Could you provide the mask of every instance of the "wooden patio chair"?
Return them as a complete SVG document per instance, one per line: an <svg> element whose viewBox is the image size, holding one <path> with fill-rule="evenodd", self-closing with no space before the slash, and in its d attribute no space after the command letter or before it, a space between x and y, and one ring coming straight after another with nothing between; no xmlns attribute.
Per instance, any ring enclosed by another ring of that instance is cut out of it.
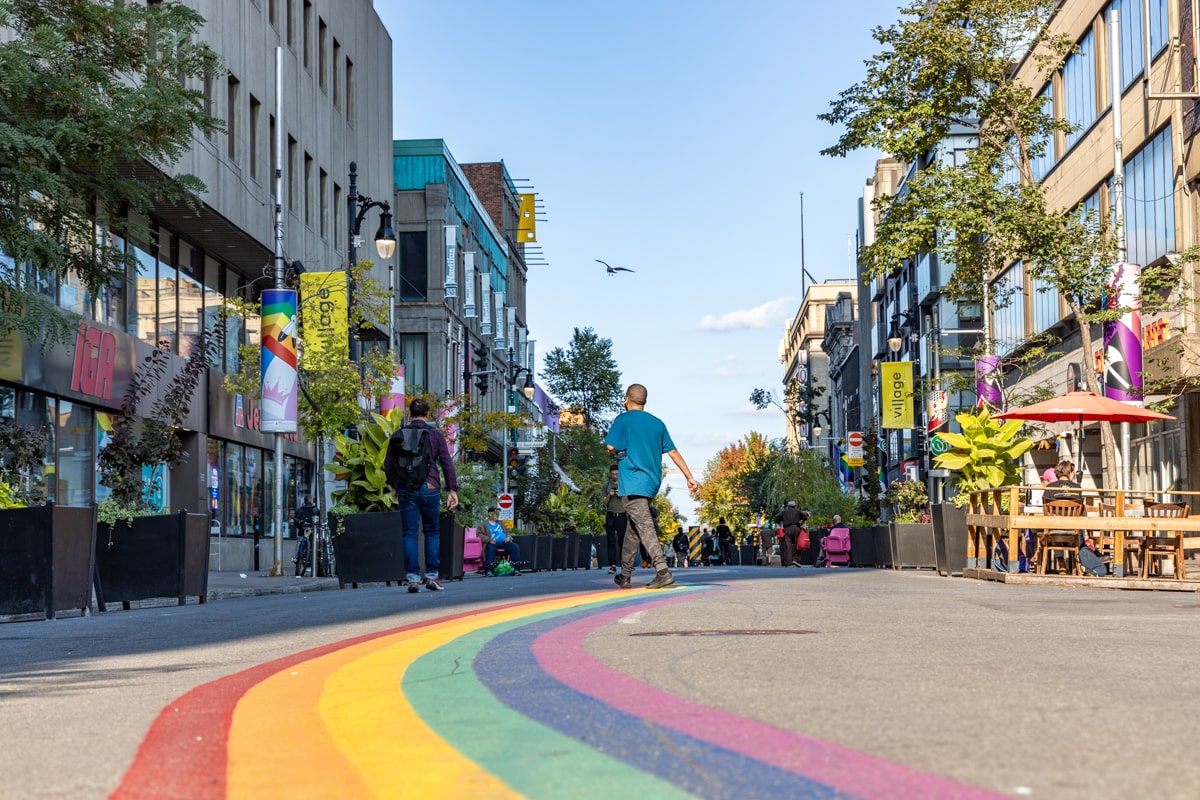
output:
<svg viewBox="0 0 1200 800"><path fill-rule="evenodd" d="M1083 572L1078 556L1079 539L1078 532L1074 530L1047 530L1039 535L1036 553L1037 573L1044 575L1053 566L1056 572L1060 571L1059 561L1067 574L1082 576ZM1084 512L1083 502L1071 500L1052 500L1044 503L1043 512L1044 516L1082 517Z"/></svg>
<svg viewBox="0 0 1200 800"><path fill-rule="evenodd" d="M1183 531L1153 531L1146 534L1141 543L1141 560L1139 576L1143 578L1163 577L1167 559L1172 559L1172 577L1178 581L1186 577L1186 568L1184 562ZM1146 504L1145 515L1152 518L1187 518L1190 514L1190 506L1186 504L1166 503Z"/></svg>

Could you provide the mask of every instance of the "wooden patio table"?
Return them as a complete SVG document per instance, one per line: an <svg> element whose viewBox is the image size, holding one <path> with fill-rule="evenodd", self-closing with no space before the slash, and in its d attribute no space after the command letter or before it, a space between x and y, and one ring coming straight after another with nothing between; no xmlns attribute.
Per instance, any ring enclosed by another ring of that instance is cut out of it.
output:
<svg viewBox="0 0 1200 800"><path fill-rule="evenodd" d="M1115 497L1115 516L1102 517L1089 515L1077 517L1022 513L1021 499L1027 491L1042 488L1012 486L972 493L966 516L968 535L966 564L968 568L988 569L989 563L988 536L1004 536L1007 540L1010 554L1017 554L1022 532L1027 529L1042 532L1050 530L1073 529L1110 533L1113 537L1115 554L1122 554L1126 535L1132 532L1183 532L1185 550L1200 548L1200 516L1181 518L1164 518L1144 517L1141 506L1127 509L1126 496L1132 494L1138 497L1157 494L1153 492L1126 492L1122 490L1090 489L1071 490L1081 496L1084 502L1106 496ZM1113 562L1112 577L1124 578L1124 565L1119 556ZM1019 559L1010 555L1008 562L1009 574L1019 571ZM1005 498L1009 509L1017 509L1018 513L1004 512ZM1170 492L1171 496L1182 496L1194 493Z"/></svg>

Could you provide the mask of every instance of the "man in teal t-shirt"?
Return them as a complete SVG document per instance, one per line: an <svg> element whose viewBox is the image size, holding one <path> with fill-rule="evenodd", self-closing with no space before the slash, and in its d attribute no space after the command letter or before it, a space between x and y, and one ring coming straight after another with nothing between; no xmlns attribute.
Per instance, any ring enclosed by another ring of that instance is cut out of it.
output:
<svg viewBox="0 0 1200 800"><path fill-rule="evenodd" d="M625 412L617 416L610 427L604 443L609 451L616 454L618 466L618 482L627 518L629 533L625 536L621 554L621 572L613 578L620 588L629 588L639 545L645 548L656 571L656 576L646 587L661 588L674 584L674 579L667 567L650 510L650 502L660 489L663 453L668 455L685 476L690 492L695 493L699 487L682 456L676 448L663 422L644 410L647 397L647 389L638 383L628 386L624 401Z"/></svg>

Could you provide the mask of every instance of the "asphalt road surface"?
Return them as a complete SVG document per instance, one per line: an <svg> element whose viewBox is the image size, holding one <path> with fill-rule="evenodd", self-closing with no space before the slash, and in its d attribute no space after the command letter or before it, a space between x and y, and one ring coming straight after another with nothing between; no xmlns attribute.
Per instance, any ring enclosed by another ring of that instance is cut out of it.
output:
<svg viewBox="0 0 1200 800"><path fill-rule="evenodd" d="M1200 759L1196 759L1200 602L1191 594L1019 586L938 577L930 572L733 567L679 570L677 587L653 592L640 587L652 574L639 570L633 591L617 590L606 572L584 571L469 580L413 596L394 586L272 595L100 614L85 618L0 624L0 798L267 798L446 797L979 798L1000 796L1075 799L1200 797Z"/></svg>

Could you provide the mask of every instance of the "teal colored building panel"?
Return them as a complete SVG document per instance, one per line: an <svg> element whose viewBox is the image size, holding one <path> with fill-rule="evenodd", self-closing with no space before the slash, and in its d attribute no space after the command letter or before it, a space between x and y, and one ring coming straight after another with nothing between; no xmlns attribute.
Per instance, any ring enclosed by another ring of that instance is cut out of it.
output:
<svg viewBox="0 0 1200 800"><path fill-rule="evenodd" d="M477 235L481 252L477 258L477 268L490 270L492 290L507 294L507 252L495 235L491 220L483 209L477 206L461 172L443 140L439 139L393 140L393 181L398 191L424 190L427 184L446 184L449 201L459 216Z"/></svg>

